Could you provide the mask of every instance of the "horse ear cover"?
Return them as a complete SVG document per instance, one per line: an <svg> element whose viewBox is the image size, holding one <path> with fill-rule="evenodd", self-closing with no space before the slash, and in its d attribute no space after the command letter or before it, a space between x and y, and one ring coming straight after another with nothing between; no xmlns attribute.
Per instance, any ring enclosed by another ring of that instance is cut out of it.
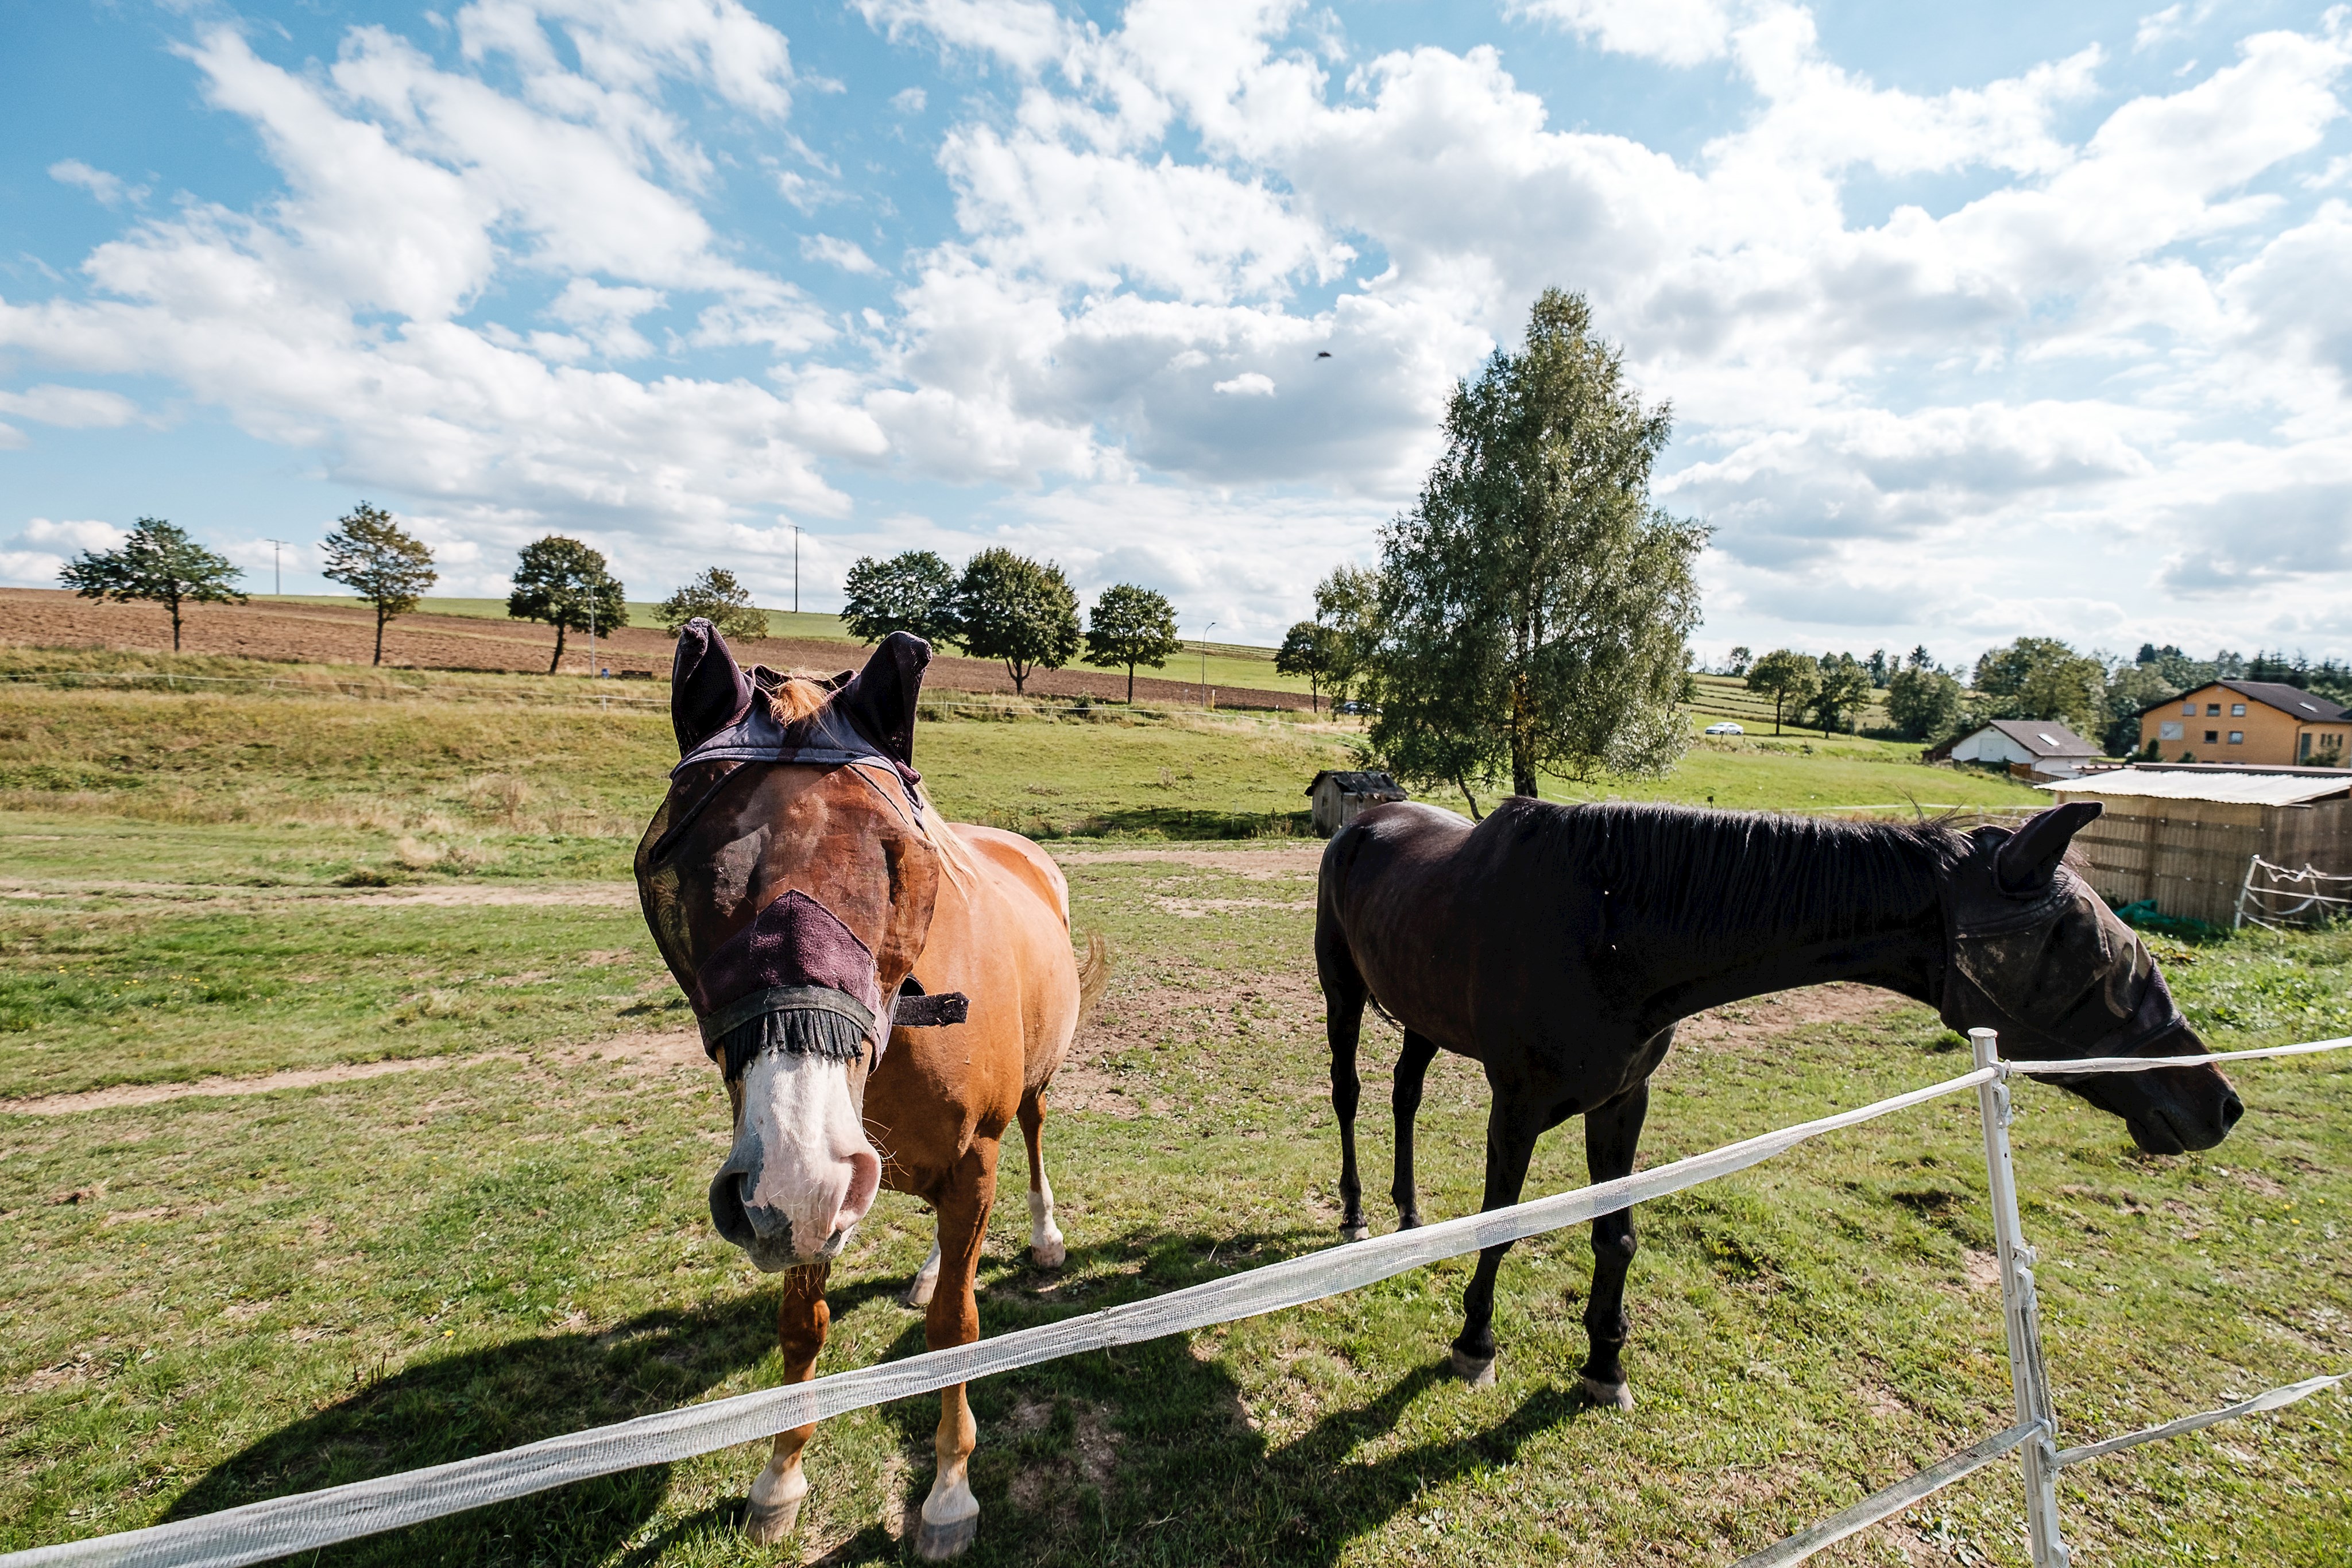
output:
<svg viewBox="0 0 2352 1568"><path fill-rule="evenodd" d="M740 721L749 710L753 690L712 622L698 616L689 621L680 632L673 664L673 724L682 757L716 731Z"/></svg>
<svg viewBox="0 0 2352 1568"><path fill-rule="evenodd" d="M2006 893L2022 894L2048 883L2075 834L2103 812L2103 804L2095 801L2075 801L2052 808L2032 817L2004 843L1995 856L1994 870L1997 883Z"/></svg>
<svg viewBox="0 0 2352 1568"><path fill-rule="evenodd" d="M905 632L894 632L883 640L865 667L838 692L832 704L835 712L847 716L859 731L899 764L911 768L916 711L923 674L933 653L928 642Z"/></svg>

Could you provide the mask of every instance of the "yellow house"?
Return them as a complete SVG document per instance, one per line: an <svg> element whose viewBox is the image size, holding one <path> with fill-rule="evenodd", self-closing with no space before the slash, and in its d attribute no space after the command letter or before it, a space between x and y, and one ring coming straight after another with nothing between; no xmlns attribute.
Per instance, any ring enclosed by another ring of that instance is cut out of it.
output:
<svg viewBox="0 0 2352 1568"><path fill-rule="evenodd" d="M2141 711L2142 750L2153 745L2157 760L2280 766L2346 767L2352 759L2352 714L2335 703L2286 684L2230 680L2215 682Z"/></svg>

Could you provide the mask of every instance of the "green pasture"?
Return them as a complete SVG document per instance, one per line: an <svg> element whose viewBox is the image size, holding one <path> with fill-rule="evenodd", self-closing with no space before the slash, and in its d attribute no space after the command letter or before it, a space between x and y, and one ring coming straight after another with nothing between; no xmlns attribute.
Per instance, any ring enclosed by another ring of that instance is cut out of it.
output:
<svg viewBox="0 0 2352 1568"><path fill-rule="evenodd" d="M677 754L658 683L631 690L559 678L286 665L239 658L0 648L0 810L254 831L217 841L241 880L304 876L360 883L449 876L618 876ZM1318 769L1358 765L1363 733L1356 722L1143 711L957 695L926 706L917 758L939 803L951 815L1041 836L1244 837L1305 831L1305 787ZM2044 797L1995 772L1921 766L1910 747L1858 737L1698 738L1667 777L1544 784L1553 799L1655 799L1726 808L1796 810L2033 807ZM1439 789L1425 797L1460 810L1459 794Z"/></svg>
<svg viewBox="0 0 2352 1568"><path fill-rule="evenodd" d="M772 1288L710 1232L703 1191L726 1146L726 1100L709 1069L630 1045L683 1018L622 889L512 854L499 875L416 871L415 886L341 885L350 854L298 822L0 813L0 1097L415 1055L441 1067L293 1090L49 1114L0 1109L0 1549L84 1536L441 1461L773 1382ZM1590 1251L1574 1233L1521 1245L1502 1273L1499 1385L1474 1392L1440 1375L1469 1260L1225 1329L1076 1358L979 1385L977 1563L1722 1563L2011 1420L1972 1096L1872 1124L1645 1209L1632 1289L1633 1413L1591 1411L1572 1397ZM1112 939L1117 976L1046 1135L1071 1264L1056 1276L1026 1266L1023 1157L1009 1152L981 1281L984 1333L1045 1322L1335 1244L1337 1164L1308 939L1312 853L1277 842L1146 860L1153 846L1116 840L1063 845L1078 925ZM2020 1088L2019 1166L2066 1442L2105 1435L2344 1364L2352 1347L2352 1075L2326 1058L2240 1072L2250 1115L2222 1149L2175 1159L2136 1155L2118 1124L2056 1090ZM819 1433L800 1537L778 1553L745 1546L734 1525L763 1453L747 1448L562 1490L324 1553L331 1563L629 1565L910 1562L906 1526L928 1485L934 1400L845 1416ZM2061 1493L2078 1563L2340 1564L2352 1546L2352 1406L2340 1395L2070 1472ZM1960 1071L1959 1042L1914 1007L1820 1022L1767 998L1685 1042L1659 1075L1648 1165ZM2182 1005L2222 1047L2344 1032L2352 933L2158 945ZM916 1204L887 1196L835 1272L825 1372L914 1353L920 1322L892 1299L929 1239ZM1845 1563L2022 1563L2013 1469L1995 1468L1832 1555ZM1422 1114L1423 1212L1444 1218L1476 1206L1485 1092L1471 1068L1441 1061ZM1367 1029L1366 1186L1384 1194L1391 1030ZM1540 1146L1531 1193L1583 1182L1572 1124ZM962 726L1035 739L1063 726Z"/></svg>

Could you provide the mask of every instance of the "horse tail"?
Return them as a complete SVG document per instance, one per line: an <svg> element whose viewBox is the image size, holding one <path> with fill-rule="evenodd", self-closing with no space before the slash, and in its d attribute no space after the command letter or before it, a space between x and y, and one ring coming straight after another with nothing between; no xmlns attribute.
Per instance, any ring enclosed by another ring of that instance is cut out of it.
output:
<svg viewBox="0 0 2352 1568"><path fill-rule="evenodd" d="M1090 1020L1108 988L1113 967L1109 944L1099 932L1087 933L1086 954L1078 967L1080 997L1076 1028L1082 1030Z"/></svg>

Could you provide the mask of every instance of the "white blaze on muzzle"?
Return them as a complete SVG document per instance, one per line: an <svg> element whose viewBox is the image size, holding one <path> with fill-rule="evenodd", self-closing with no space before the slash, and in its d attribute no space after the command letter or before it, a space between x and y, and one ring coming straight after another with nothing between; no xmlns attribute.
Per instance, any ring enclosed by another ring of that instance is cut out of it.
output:
<svg viewBox="0 0 2352 1568"><path fill-rule="evenodd" d="M711 1187L712 1215L722 1235L742 1248L761 1270L773 1271L834 1256L871 1206L879 1186L880 1162L865 1133L846 1061L814 1055L769 1051L747 1064L740 1081L740 1105L732 1149Z"/></svg>

